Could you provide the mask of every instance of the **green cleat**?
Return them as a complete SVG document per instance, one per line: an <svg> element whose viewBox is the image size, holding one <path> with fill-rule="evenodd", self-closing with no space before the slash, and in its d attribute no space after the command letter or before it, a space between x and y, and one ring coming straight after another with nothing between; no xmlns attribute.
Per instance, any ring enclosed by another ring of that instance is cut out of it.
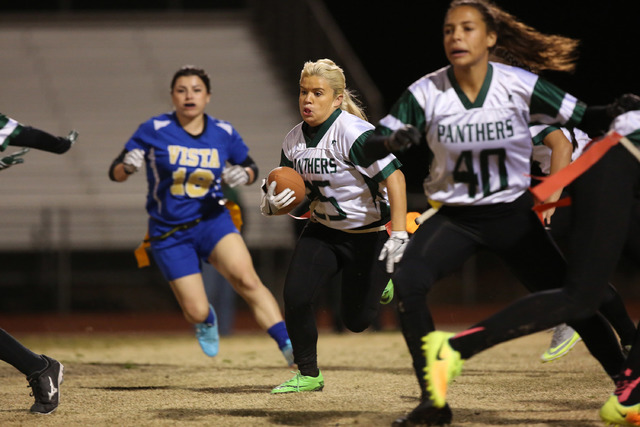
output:
<svg viewBox="0 0 640 427"><path fill-rule="evenodd" d="M388 304L393 300L394 296L394 285L391 279L390 279L387 284L381 296L380 300L380 304L386 305Z"/></svg>
<svg viewBox="0 0 640 427"><path fill-rule="evenodd" d="M427 388L426 392L436 408L443 408L446 404L446 395L448 384L461 373L462 367L464 362L461 358L460 353L452 348L449 343L449 339L455 334L443 332L435 331L428 334L422 339L424 343L422 347L425 353L426 363L424 370L425 374L424 377L427 383Z"/></svg>
<svg viewBox="0 0 640 427"><path fill-rule="evenodd" d="M580 335L565 323L554 328L554 332L549 349L542 354L541 358L543 363L553 361L566 355L581 339Z"/></svg>
<svg viewBox="0 0 640 427"><path fill-rule="evenodd" d="M626 406L619 403L617 396L613 393L604 405L600 408L600 416L606 425L615 426L640 426L640 404L636 404L631 406Z"/></svg>
<svg viewBox="0 0 640 427"><path fill-rule="evenodd" d="M297 371L295 376L288 381L279 385L271 390L271 394L317 391L322 391L324 384L322 373L320 371L318 377L305 376L300 373L300 371Z"/></svg>

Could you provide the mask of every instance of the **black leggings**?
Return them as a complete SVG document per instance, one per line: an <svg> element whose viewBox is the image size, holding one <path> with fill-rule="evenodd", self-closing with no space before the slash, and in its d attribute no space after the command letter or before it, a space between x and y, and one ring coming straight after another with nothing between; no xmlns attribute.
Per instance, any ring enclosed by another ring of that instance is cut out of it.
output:
<svg viewBox="0 0 640 427"><path fill-rule="evenodd" d="M412 238L393 278L399 303L398 310L403 333L413 359L414 369L419 382L424 391L423 369L426 363L421 346L421 338L435 329L426 301L426 295L437 281L460 267L464 261L480 249L488 249L499 255L516 277L532 292L560 288L565 275L567 266L565 260L531 209L533 203L531 195L527 192L514 202L484 206L442 207L438 213L421 225ZM581 335L587 345L598 346L619 345L607 322L597 316L590 320L609 330L609 340L602 340L600 335L596 337L600 341L595 343L584 324L571 324ZM603 354L604 363L618 368L622 357L609 360L605 350L596 349L596 353ZM501 325L507 330L515 329L519 326L505 322ZM557 321L549 327L563 322Z"/></svg>
<svg viewBox="0 0 640 427"><path fill-rule="evenodd" d="M284 287L285 321L294 352L295 362L303 375L313 374L317 367L317 344L318 334L315 317L315 304L322 287L328 286L336 275L341 273L341 313L344 324L350 331L361 332L371 325L377 314L380 307L379 300L389 278L382 263L377 258L388 236L386 231L356 234L331 229L318 223L309 222L301 234L296 246L289 268Z"/></svg>
<svg viewBox="0 0 640 427"><path fill-rule="evenodd" d="M589 335L604 342L608 339L609 330L595 320L599 316L597 311L605 299L608 280L615 269L628 233L635 193L640 185L640 164L623 146L615 146L602 159L580 177L570 186L573 204L569 250L568 269L562 288L530 295L517 301L495 315L475 325L478 332L452 339L450 343L465 359L498 343L546 329L560 323L565 322L574 327L581 334L593 355L599 360L609 375L614 377L622 367L615 368L618 346L611 345L607 354L596 354L583 332L573 325L585 324ZM623 364L621 354L618 363Z"/></svg>

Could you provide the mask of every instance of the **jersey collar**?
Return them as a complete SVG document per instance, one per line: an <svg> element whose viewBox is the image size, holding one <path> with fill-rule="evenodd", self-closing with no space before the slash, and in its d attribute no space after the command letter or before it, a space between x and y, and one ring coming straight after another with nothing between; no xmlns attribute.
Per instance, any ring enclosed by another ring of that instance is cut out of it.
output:
<svg viewBox="0 0 640 427"><path fill-rule="evenodd" d="M322 139L328 130L343 111L339 108L331 114L327 120L320 125L316 127L310 127L305 121L302 125L303 134L307 147L316 147Z"/></svg>
<svg viewBox="0 0 640 427"><path fill-rule="evenodd" d="M463 105L466 109L477 108L481 108L485 100L492 80L493 68L491 63L489 63L484 81L480 91L474 103L472 103L460 87L455 77L455 75L451 66L447 69L447 75L455 91Z"/></svg>

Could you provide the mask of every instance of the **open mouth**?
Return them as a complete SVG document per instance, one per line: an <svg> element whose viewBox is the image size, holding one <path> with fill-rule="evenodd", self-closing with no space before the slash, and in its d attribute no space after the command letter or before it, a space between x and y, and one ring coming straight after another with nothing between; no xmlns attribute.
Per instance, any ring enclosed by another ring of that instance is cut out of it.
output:
<svg viewBox="0 0 640 427"><path fill-rule="evenodd" d="M466 50L458 49L454 50L452 50L451 53L452 56L458 56L466 54L467 52Z"/></svg>
<svg viewBox="0 0 640 427"><path fill-rule="evenodd" d="M194 103L186 103L185 102L184 107L188 108L192 108L196 106L196 104Z"/></svg>

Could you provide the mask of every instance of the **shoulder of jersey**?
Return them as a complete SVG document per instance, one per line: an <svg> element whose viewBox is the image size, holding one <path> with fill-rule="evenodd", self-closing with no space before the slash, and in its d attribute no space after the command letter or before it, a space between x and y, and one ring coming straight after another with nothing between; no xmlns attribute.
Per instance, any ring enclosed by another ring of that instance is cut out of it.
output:
<svg viewBox="0 0 640 427"><path fill-rule="evenodd" d="M371 123L356 116L343 111L339 118L341 124L340 129L350 141L356 139L365 132L369 130L373 130L375 127Z"/></svg>

